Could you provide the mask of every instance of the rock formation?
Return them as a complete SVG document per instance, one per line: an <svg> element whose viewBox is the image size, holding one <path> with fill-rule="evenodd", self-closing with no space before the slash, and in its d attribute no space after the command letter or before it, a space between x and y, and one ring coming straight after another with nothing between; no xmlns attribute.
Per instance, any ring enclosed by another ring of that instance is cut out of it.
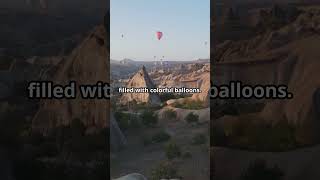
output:
<svg viewBox="0 0 320 180"><path fill-rule="evenodd" d="M299 15L294 22L279 29L256 37L249 40L234 42L229 41L221 45L216 54L215 60L219 62L223 61L235 65L245 59L255 60L256 66L251 69L242 64L242 69L245 68L242 74L246 79L237 78L242 81L253 80L262 84L268 84L268 81L263 82L266 77L266 70L272 72L276 71L277 75L273 84L284 84L288 86L288 90L294 95L292 99L266 101L266 105L260 113L251 114L250 117L256 121L264 121L273 124L280 122L286 122L296 127L297 131L296 135L299 142L304 143L311 143L318 142L320 126L319 121L319 106L318 89L320 85L319 73L320 63L320 54L317 45L320 44L320 38L319 34L320 30L319 22L320 18L320 10L310 10ZM266 61L266 59L275 59L280 63L272 69L266 69L271 62ZM238 120L238 117L225 117L218 122L233 122ZM264 62L259 65L260 60Z"/></svg>
<svg viewBox="0 0 320 180"><path fill-rule="evenodd" d="M60 84L67 84L71 81L76 81L77 85L82 84L95 84L99 81L105 82L109 82L109 53L106 47L106 33L103 26L97 26L90 34L71 54L67 59L59 63L53 82ZM94 132L95 130L107 127L109 116L109 100L103 99L85 99L81 98L80 93L77 93L77 97L74 99L50 99L41 101L39 110L34 117L32 124L34 130L39 131L45 134L52 128L64 125L69 125L73 119L80 119L90 132Z"/></svg>
<svg viewBox="0 0 320 180"><path fill-rule="evenodd" d="M199 93L193 94L192 99L194 100L198 100L203 102L208 105L209 104L210 94L209 95L210 91L210 72L207 72L200 76L200 77L198 81L200 85L200 87L201 93Z"/></svg>
<svg viewBox="0 0 320 180"><path fill-rule="evenodd" d="M124 93L120 100L120 103L123 104L127 104L128 102L135 101L138 103L147 103L151 105L157 105L161 104L161 102L160 98L157 93L153 93L147 92L145 93ZM127 88L146 88L151 89L156 87L153 82L149 76L148 72L147 72L145 67L143 66L141 70L140 70L131 78L126 87Z"/></svg>

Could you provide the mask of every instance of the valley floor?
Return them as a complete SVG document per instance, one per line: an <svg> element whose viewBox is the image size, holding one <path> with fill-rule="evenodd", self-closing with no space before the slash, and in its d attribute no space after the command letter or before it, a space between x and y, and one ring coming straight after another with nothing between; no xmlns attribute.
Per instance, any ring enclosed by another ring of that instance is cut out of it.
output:
<svg viewBox="0 0 320 180"><path fill-rule="evenodd" d="M170 140L174 140L178 144L182 151L182 153L189 152L191 153L191 158L185 158L182 157L174 160L178 165L178 174L182 176L184 180L193 180L198 179L205 180L209 179L209 138L207 139L207 143L202 145L192 145L191 143L193 135L201 133L209 136L209 126L208 122L195 125L190 125L183 121L178 121L177 120L169 122L160 121L157 128L150 128L128 133L126 135L128 142L127 147L123 150L115 154L111 154L111 178L115 178L132 173L139 173L145 175L148 179L150 176L150 171L158 164L166 159L164 148L166 143L161 143L144 146L142 142L143 137L150 136L156 131L163 129L171 136Z"/></svg>

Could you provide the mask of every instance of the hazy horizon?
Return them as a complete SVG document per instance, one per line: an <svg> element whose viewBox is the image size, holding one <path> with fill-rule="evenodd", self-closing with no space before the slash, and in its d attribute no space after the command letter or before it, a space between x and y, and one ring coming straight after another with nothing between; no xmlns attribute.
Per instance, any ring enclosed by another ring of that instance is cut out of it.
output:
<svg viewBox="0 0 320 180"><path fill-rule="evenodd" d="M168 61L191 61L199 59L210 59L210 0L199 1L193 0L175 1L163 0L165 1L145 0L139 0L135 1L127 0L111 0L110 11L111 11L110 24L110 59L115 60L131 59L138 61ZM163 36L161 40L156 39L156 34L157 30L163 32Z"/></svg>
<svg viewBox="0 0 320 180"><path fill-rule="evenodd" d="M127 58L119 59L114 59L110 58L110 60L115 61L130 60L140 62L148 61L152 62L157 61L161 61L159 58L159 60L155 60L151 59L153 60L148 60L134 59ZM210 60L210 58L197 58L199 59L185 60L169 60L172 61L191 61L189 62L200 60ZM162 61L167 61L168 60L164 60Z"/></svg>

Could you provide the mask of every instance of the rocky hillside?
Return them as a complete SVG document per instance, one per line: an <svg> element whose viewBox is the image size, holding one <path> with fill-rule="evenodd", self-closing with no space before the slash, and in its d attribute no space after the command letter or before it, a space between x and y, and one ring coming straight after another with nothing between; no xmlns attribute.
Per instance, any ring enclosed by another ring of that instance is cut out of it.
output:
<svg viewBox="0 0 320 180"><path fill-rule="evenodd" d="M108 59L109 55L106 45L106 38L105 29L101 26L97 26L90 34L72 53L69 57L58 65L57 71L53 79L54 83L67 84L72 80L77 82L77 85L82 84L96 84L98 81L109 82L109 75L108 71L109 67ZM91 132L105 127L108 125L109 113L107 110L109 107L109 101L102 99L103 100L96 99L92 100L82 99L79 92L77 99L59 100L45 100L41 101L41 107L33 120L33 129L44 133L48 132L51 128L63 125L68 125L75 119L80 119L87 128L87 132Z"/></svg>
<svg viewBox="0 0 320 180"><path fill-rule="evenodd" d="M293 93L293 98L285 100L274 100L268 101L262 112L254 114L248 118L258 122L261 121L267 122L270 124L276 124L279 122L288 123L296 128L296 139L303 144L306 144L318 142L320 125L318 121L320 116L319 111L319 89L320 85L319 76L319 71L320 65L319 61L320 55L318 46L320 43L320 9L314 9L305 10L291 23L273 31L262 34L248 40L238 41L226 41L218 46L217 50L214 57L216 62L238 62L251 60L253 61L271 59L284 60L291 63L284 68L279 69L279 84L284 84L288 86L289 91ZM224 117L220 122L225 123L236 122L242 118L233 116L234 117ZM261 74L260 71L252 71L250 76L263 78L264 74Z"/></svg>

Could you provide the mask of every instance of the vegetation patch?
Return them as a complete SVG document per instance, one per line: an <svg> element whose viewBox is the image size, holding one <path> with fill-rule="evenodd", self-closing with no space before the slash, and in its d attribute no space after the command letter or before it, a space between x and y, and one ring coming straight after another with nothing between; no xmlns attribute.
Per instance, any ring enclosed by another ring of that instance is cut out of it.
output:
<svg viewBox="0 0 320 180"><path fill-rule="evenodd" d="M186 100L182 103L178 103L178 102L172 105L175 106L173 107L184 109L198 110L206 108L205 104L201 101L197 101L188 99Z"/></svg>
<svg viewBox="0 0 320 180"><path fill-rule="evenodd" d="M152 110L155 111L160 109L164 106L162 105L151 105L147 103L143 102L142 103L138 103L138 102L134 100L125 105L123 105L119 104L118 105L116 100L113 100L115 104L117 104L117 110L122 111L133 111L137 112L142 111L146 109Z"/></svg>
<svg viewBox="0 0 320 180"><path fill-rule="evenodd" d="M125 113L117 111L117 112L114 113L116 121L117 121L119 126L121 130L126 131L126 130L139 128L141 125L141 123L137 115L130 113Z"/></svg>
<svg viewBox="0 0 320 180"><path fill-rule="evenodd" d="M142 123L147 127L154 127L158 122L158 118L157 113L156 115L153 111L149 110L144 110L146 111L142 112L141 117Z"/></svg>
<svg viewBox="0 0 320 180"><path fill-rule="evenodd" d="M170 140L171 136L169 134L162 130L163 131L160 131L153 135L151 138L147 136L145 137L144 135L143 139L143 143L145 146L148 145L152 144L165 142L169 140Z"/></svg>
<svg viewBox="0 0 320 180"><path fill-rule="evenodd" d="M152 169L151 174L151 180L169 179L177 179L175 178L181 179L181 178L178 174L178 172L173 163L168 161L163 161L165 162L162 162Z"/></svg>
<svg viewBox="0 0 320 180"><path fill-rule="evenodd" d="M168 141L171 137L169 134L164 131L161 131L157 133L152 137L152 142L155 143L159 143Z"/></svg>
<svg viewBox="0 0 320 180"><path fill-rule="evenodd" d="M172 141L173 142L169 142L165 147L165 149L166 157L170 160L177 158L179 158L181 155L182 154L181 151L180 147L174 142Z"/></svg>
<svg viewBox="0 0 320 180"><path fill-rule="evenodd" d="M193 136L192 141L192 145L201 145L206 143L207 141L207 136L204 134L195 134L197 135Z"/></svg>

